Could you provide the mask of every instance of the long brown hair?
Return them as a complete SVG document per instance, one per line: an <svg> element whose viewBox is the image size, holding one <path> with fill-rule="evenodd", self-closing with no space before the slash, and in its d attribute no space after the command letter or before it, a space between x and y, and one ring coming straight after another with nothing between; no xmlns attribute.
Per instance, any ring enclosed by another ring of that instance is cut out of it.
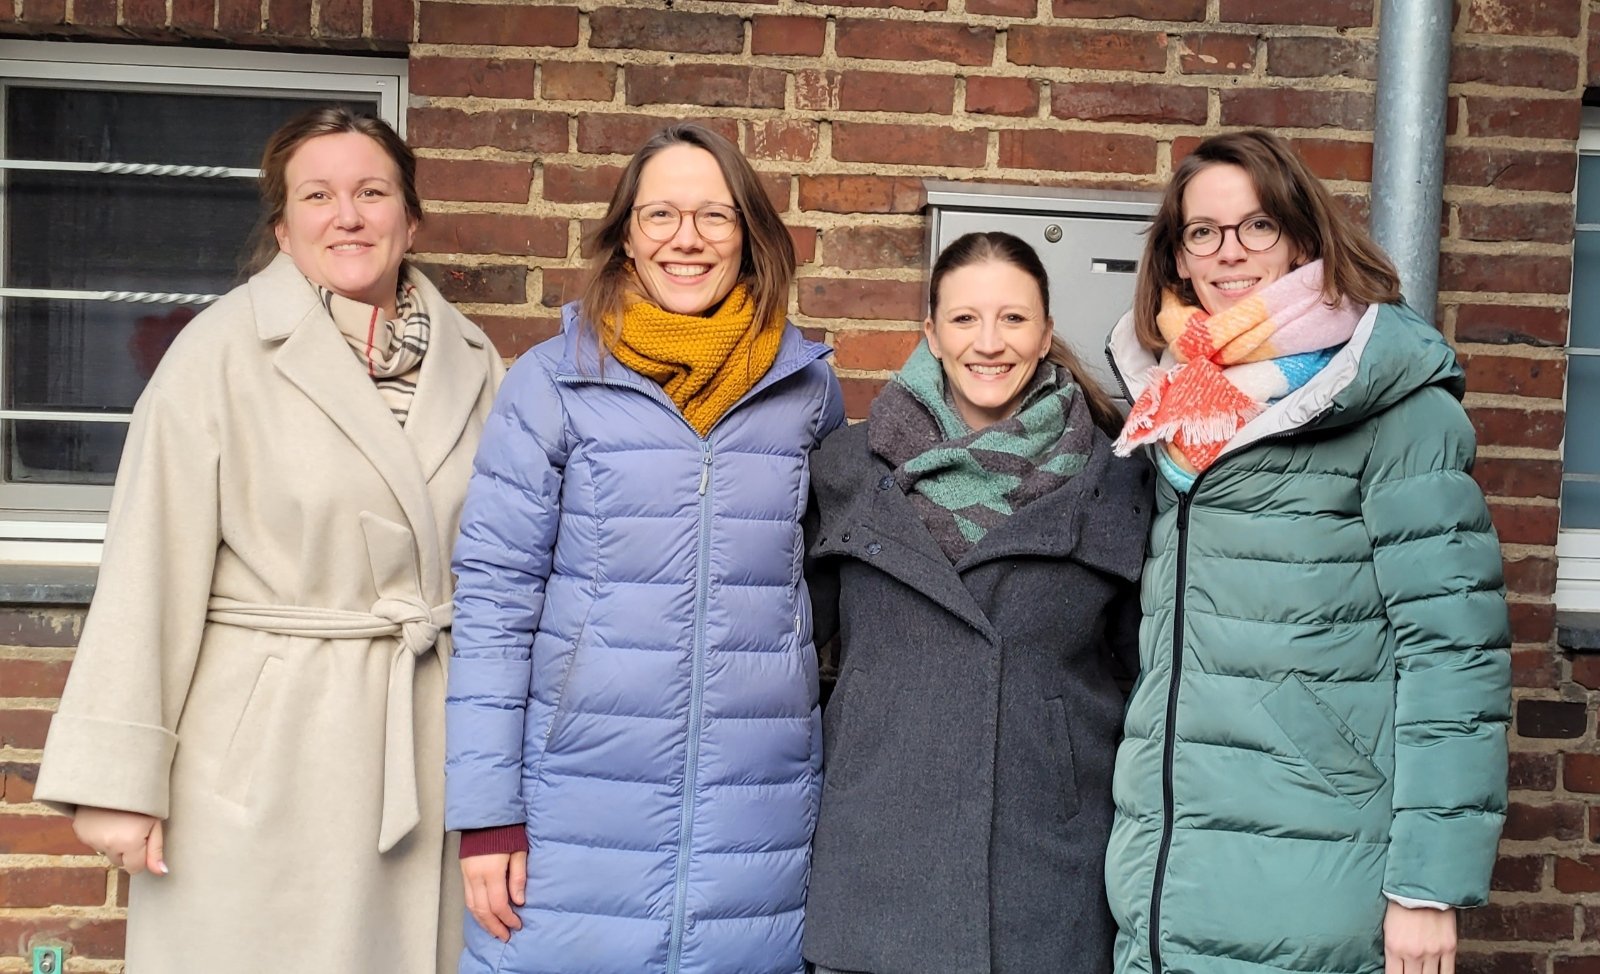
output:
<svg viewBox="0 0 1600 974"><path fill-rule="evenodd" d="M941 287L946 276L953 271L968 266L992 261L1012 265L1030 276L1038 287L1042 306L1048 316L1049 302L1048 275L1036 251L1019 238L1004 231L970 232L951 242L937 257L930 275L929 288L929 320L936 319ZM1075 384L1081 389L1096 425L1109 432L1120 430L1122 419L1107 393L1087 371L1071 348L1053 331L1045 360L1066 370Z"/></svg>
<svg viewBox="0 0 1600 974"><path fill-rule="evenodd" d="M1400 300L1399 278L1393 264L1283 139L1259 129L1217 135L1204 140L1178 165L1149 230L1135 288L1133 311L1137 339L1148 350L1159 351L1167 345L1155 324L1165 290L1172 290L1189 305L1200 304L1191 283L1179 276L1176 261L1184 225L1183 196L1190 181L1205 168L1219 164L1237 165L1251 177L1264 213L1278 221L1301 263L1323 260L1324 296L1331 305L1342 297L1359 304L1391 303Z"/></svg>
<svg viewBox="0 0 1600 974"><path fill-rule="evenodd" d="M310 109L292 118L273 133L263 152L259 181L260 212L244 267L245 277L257 273L270 263L281 250L274 231L284 218L287 201L287 165L297 150L309 140L326 135L349 133L363 134L373 139L396 165L400 175L400 188L408 218L418 224L424 219L416 184L416 156L389 124L378 118L358 114L343 105L327 105Z"/></svg>
<svg viewBox="0 0 1600 974"><path fill-rule="evenodd" d="M585 246L593 255L590 274L581 295L582 319L604 349L611 350L619 340L623 313L632 276L632 260L624 251L643 168L660 150L684 144L704 150L715 158L742 219L743 235L738 283L746 285L755 309L752 329L783 326L796 264L793 241L751 166L736 146L719 134L692 123L676 123L657 132L638 149L624 169L602 220L587 236Z"/></svg>

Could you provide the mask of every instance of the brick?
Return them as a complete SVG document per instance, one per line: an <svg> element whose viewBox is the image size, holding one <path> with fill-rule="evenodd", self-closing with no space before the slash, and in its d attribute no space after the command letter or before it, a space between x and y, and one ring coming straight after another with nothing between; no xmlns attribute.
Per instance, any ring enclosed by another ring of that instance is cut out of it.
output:
<svg viewBox="0 0 1600 974"><path fill-rule="evenodd" d="M921 180L913 177L854 175L803 175L799 176L798 191L799 207L803 210L842 213L916 213L926 204L925 190Z"/></svg>
<svg viewBox="0 0 1600 974"><path fill-rule="evenodd" d="M1164 72L1166 65L1166 36L1159 32L1092 29L1028 25L1012 28L1008 36L1008 60L1015 65L1151 72Z"/></svg>
<svg viewBox="0 0 1600 974"><path fill-rule="evenodd" d="M519 265L502 265L476 266L417 261L416 265L427 275L447 300L458 303L523 304L526 300L526 286L527 268Z"/></svg>
<svg viewBox="0 0 1600 974"><path fill-rule="evenodd" d="M555 100L611 101L615 94L618 69L616 65L597 62L575 62L545 61L541 68L541 90L545 98Z"/></svg>
<svg viewBox="0 0 1600 974"><path fill-rule="evenodd" d="M580 152L594 154L632 154L655 133L676 120L668 116L657 115L609 114L587 113L578 115L577 147ZM724 117L703 117L692 119L735 142L738 138L737 121Z"/></svg>
<svg viewBox="0 0 1600 974"><path fill-rule="evenodd" d="M1505 563L1505 582L1507 590L1510 594L1542 598L1549 598L1554 592L1557 568L1554 558L1528 556ZM1534 652L1545 652L1541 649Z"/></svg>
<svg viewBox="0 0 1600 974"><path fill-rule="evenodd" d="M619 7L602 7L589 14L590 48L612 48L706 54L741 54L744 46L743 20L736 15L689 13L675 10L660 10Z"/></svg>
<svg viewBox="0 0 1600 974"><path fill-rule="evenodd" d="M1287 3L1282 0L1220 0L1218 21L1226 23L1283 24L1298 26L1358 27L1371 26L1374 22L1375 0L1324 0L1308 4Z"/></svg>
<svg viewBox="0 0 1600 974"><path fill-rule="evenodd" d="M1562 359L1535 359L1512 356L1481 354L1462 355L1467 375L1467 391L1518 395L1537 398L1561 400L1565 387L1566 362Z"/></svg>
<svg viewBox="0 0 1600 974"><path fill-rule="evenodd" d="M1548 643L1555 633L1555 612L1554 605L1550 603L1536 603L1518 602L1508 604L1508 613L1513 642L1520 643Z"/></svg>
<svg viewBox="0 0 1600 974"><path fill-rule="evenodd" d="M798 109L822 111L838 109L840 72L810 69L795 72L795 104Z"/></svg>
<svg viewBox="0 0 1600 974"><path fill-rule="evenodd" d="M23 946L33 944L66 944L70 946L69 954L78 957L104 959L122 959L125 947L125 920L48 914L31 915L0 918L0 948L10 953L15 946L14 956L22 954Z"/></svg>
<svg viewBox="0 0 1600 974"><path fill-rule="evenodd" d="M130 27L158 27L165 26L167 21L167 7L166 0L122 0L122 25Z"/></svg>
<svg viewBox="0 0 1600 974"><path fill-rule="evenodd" d="M970 114L979 114L1024 117L1031 117L1037 114L1040 100L1040 83L1032 78L967 77L965 88L965 111Z"/></svg>
<svg viewBox="0 0 1600 974"><path fill-rule="evenodd" d="M929 114L950 115L954 109L955 78L928 74L846 71L839 78L837 108L847 111L880 111L913 114Z"/></svg>
<svg viewBox="0 0 1600 974"><path fill-rule="evenodd" d="M1600 805L1590 807L1590 819L1589 838L1591 842L1600 843ZM1600 934L1600 909L1596 909L1587 921L1586 927L1590 935Z"/></svg>
<svg viewBox="0 0 1600 974"><path fill-rule="evenodd" d="M1473 469L1473 475L1486 494L1493 496L1559 498L1561 466L1559 461L1515 458L1491 458L1479 457Z"/></svg>
<svg viewBox="0 0 1600 974"><path fill-rule="evenodd" d="M1457 307L1455 336L1457 341L1497 344L1526 344L1538 346L1559 346L1565 344L1568 328L1568 308L1560 308L1489 305L1462 305Z"/></svg>
<svg viewBox="0 0 1600 974"><path fill-rule="evenodd" d="M266 18L266 32L287 36L302 37L310 34L312 14L311 0L270 0ZM246 0L223 0L219 21L230 8L237 10L241 17L259 18L259 4L251 4ZM233 26L244 27L241 23Z"/></svg>
<svg viewBox="0 0 1600 974"><path fill-rule="evenodd" d="M1573 935L1574 920L1572 907L1566 904L1540 903L1492 904L1458 913L1459 930L1463 939L1475 939L1501 941L1522 940L1553 941L1570 939Z"/></svg>
<svg viewBox="0 0 1600 974"><path fill-rule="evenodd" d="M1554 545L1559 523L1559 507L1551 504L1512 504L1490 500L1489 509L1501 543L1545 545Z"/></svg>
<svg viewBox="0 0 1600 974"><path fill-rule="evenodd" d="M0 645L25 646L43 648L67 648L75 646L80 635L84 612L80 610L64 610L13 606L0 609Z"/></svg>
<svg viewBox="0 0 1600 974"><path fill-rule="evenodd" d="M807 3L819 3L835 7L868 8L896 8L934 12L948 10L948 0L802 0Z"/></svg>
<svg viewBox="0 0 1600 974"><path fill-rule="evenodd" d="M1600 954L1558 956L1553 959L1552 974L1600 974Z"/></svg>
<svg viewBox="0 0 1600 974"><path fill-rule="evenodd" d="M418 160L417 179L420 194L424 199L474 202L503 202L524 203L528 201L532 174L529 163L423 158Z"/></svg>
<svg viewBox="0 0 1600 974"><path fill-rule="evenodd" d="M1206 0L1054 0L1052 7L1054 15L1059 18L1106 18L1127 17L1155 21L1203 21L1206 17Z"/></svg>
<svg viewBox="0 0 1600 974"><path fill-rule="evenodd" d="M568 219L492 213L442 213L433 215L419 228L415 247L420 252L447 254L493 254L513 256L564 257L568 255Z"/></svg>
<svg viewBox="0 0 1600 974"><path fill-rule="evenodd" d="M1588 22L1587 81L1588 86L1600 86L1600 10L1596 10L1590 13Z"/></svg>
<svg viewBox="0 0 1600 974"><path fill-rule="evenodd" d="M1513 953L1502 951L1490 953L1479 953L1464 951L1457 955L1455 971L1459 974L1547 974L1547 957L1542 954Z"/></svg>
<svg viewBox="0 0 1600 974"><path fill-rule="evenodd" d="M1508 786L1511 790L1554 791L1557 783L1558 760L1555 754L1512 751L1509 755L1508 770ZM1546 650L1545 654L1553 658L1553 654Z"/></svg>
<svg viewBox="0 0 1600 974"><path fill-rule="evenodd" d="M1582 737L1587 731L1589 723L1586 703L1580 701L1576 702L1522 699L1518 701L1515 714L1516 733L1526 738L1571 739Z"/></svg>
<svg viewBox="0 0 1600 974"><path fill-rule="evenodd" d="M1456 205L1461 239L1496 242L1523 241L1570 244L1573 239L1573 207L1568 203L1512 203L1506 204L1463 202Z"/></svg>
<svg viewBox="0 0 1600 974"><path fill-rule="evenodd" d="M1570 151L1524 150L1493 147L1447 146L1445 156L1445 180L1448 185L1490 187L1503 190L1519 190L1569 193L1573 190L1576 173L1576 154Z"/></svg>
<svg viewBox="0 0 1600 974"><path fill-rule="evenodd" d="M1573 681L1590 689L1600 689L1600 655L1587 654L1573 656L1571 671Z"/></svg>
<svg viewBox="0 0 1600 974"><path fill-rule="evenodd" d="M1037 0L968 0L966 7L967 12L972 15L1023 18L1032 18L1037 12Z"/></svg>
<svg viewBox="0 0 1600 974"><path fill-rule="evenodd" d="M1156 142L1150 137L1097 132L1063 131L1029 129L1002 131L1000 141L1000 165L1007 168L1037 169L1064 172L1115 172L1147 174L1155 172Z"/></svg>
<svg viewBox="0 0 1600 974"><path fill-rule="evenodd" d="M847 122L835 122L832 127L832 155L838 161L869 162L948 167L981 167L987 154L988 130L955 131L945 127Z"/></svg>
<svg viewBox="0 0 1600 974"><path fill-rule="evenodd" d="M559 333L561 321L557 316L528 317L474 314L472 319L488 336L502 355L508 357L519 356L535 345Z"/></svg>
<svg viewBox="0 0 1600 974"><path fill-rule="evenodd" d="M817 318L846 318L862 320L920 320L923 314L922 299L922 285L918 282L852 279L848 278L805 278L798 281L799 309L801 314Z"/></svg>
<svg viewBox="0 0 1600 974"><path fill-rule="evenodd" d="M545 165L542 198L548 202L571 203L608 202L619 182L623 166L580 166L550 163Z"/></svg>
<svg viewBox="0 0 1600 974"><path fill-rule="evenodd" d="M1546 646L1541 648L1513 650L1510 654L1511 679L1513 687L1544 689L1555 689L1560 685L1561 674L1558 661Z"/></svg>
<svg viewBox="0 0 1600 974"><path fill-rule="evenodd" d="M756 55L797 56L816 57L823 54L827 20L817 17L787 16L758 16L752 19L751 42L751 54Z"/></svg>
<svg viewBox="0 0 1600 974"><path fill-rule="evenodd" d="M248 0L217 0L215 20L218 31L226 35L248 34L260 31L264 27L261 3ZM269 4L265 24L267 32L287 33L283 21L294 20L291 29L303 36L310 33L310 5L308 1L304 3L304 13L300 12L297 4L281 0L274 0Z"/></svg>
<svg viewBox="0 0 1600 974"><path fill-rule="evenodd" d="M416 22L413 4L408 0L371 0L371 36L377 40L411 41L416 31Z"/></svg>
<svg viewBox="0 0 1600 974"><path fill-rule="evenodd" d="M76 0L73 9L73 20L75 25L82 27L114 26L117 21L116 0Z"/></svg>
<svg viewBox="0 0 1600 974"><path fill-rule="evenodd" d="M1570 98L1488 97L1469 95L1463 99L1466 105L1467 135L1479 136L1518 137L1576 140L1581 126L1581 102Z"/></svg>
<svg viewBox="0 0 1600 974"><path fill-rule="evenodd" d="M0 697L59 697L64 687L69 667L68 660L43 660L8 658L0 658Z"/></svg>
<svg viewBox="0 0 1600 974"><path fill-rule="evenodd" d="M579 33L579 12L577 7L543 6L512 4L443 3L425 1L421 4L420 35L435 44L487 44L524 47L572 47L577 44Z"/></svg>
<svg viewBox="0 0 1600 974"><path fill-rule="evenodd" d="M1536 855L1532 856L1502 856L1495 863L1491 879L1491 889L1501 891L1524 892L1536 892L1541 888L1544 869L1544 857Z"/></svg>
<svg viewBox="0 0 1600 974"><path fill-rule="evenodd" d="M1460 253L1441 253L1439 267L1439 290L1444 291L1534 293L1565 295L1569 293L1572 273L1570 258L1544 255Z"/></svg>
<svg viewBox="0 0 1600 974"><path fill-rule="evenodd" d="M172 0L171 23L173 27L182 29L191 34L196 32L209 33L216 23L217 5L216 0ZM64 22L65 8L64 0L50 0L49 6L58 6L60 10L60 22ZM42 8L47 5L28 1L25 6L25 12L31 16L36 8Z"/></svg>
<svg viewBox="0 0 1600 974"><path fill-rule="evenodd" d="M795 248L796 260L796 265L804 265L812 263L815 259L819 232L816 228L788 225L787 227Z"/></svg>
<svg viewBox="0 0 1600 974"><path fill-rule="evenodd" d="M1576 858L1559 857L1555 860L1554 879L1554 887L1564 893L1576 894L1600 892L1600 855L1589 855Z"/></svg>
<svg viewBox="0 0 1600 974"><path fill-rule="evenodd" d="M412 57L410 61L410 86L413 94L447 96L478 96L492 98L526 99L534 96L535 61L527 59L423 57Z"/></svg>
<svg viewBox="0 0 1600 974"><path fill-rule="evenodd" d="M1179 68L1186 75L1240 75L1250 73L1256 62L1257 37L1251 35L1224 33L1185 33L1179 39Z"/></svg>
<svg viewBox="0 0 1600 974"><path fill-rule="evenodd" d="M757 177L774 208L780 213L785 213L789 210L792 183L792 177L786 173L764 172L758 172Z"/></svg>
<svg viewBox="0 0 1600 974"><path fill-rule="evenodd" d="M20 21L36 25L57 25L66 23L66 0L24 0Z"/></svg>
<svg viewBox="0 0 1600 974"><path fill-rule="evenodd" d="M0 854L13 855L85 855L92 851L77 840L73 832L71 819L58 814L31 815L7 815L0 831Z"/></svg>
<svg viewBox="0 0 1600 974"><path fill-rule="evenodd" d="M665 104L684 104L707 108L735 107L746 108L783 108L787 82L787 74L777 69L726 64L679 64L675 65L629 65L625 75L626 101L630 106Z"/></svg>
<svg viewBox="0 0 1600 974"><path fill-rule="evenodd" d="M543 307L558 308L569 302L579 298L588 275L588 269L579 267L571 268L544 268L541 272L542 281L540 303Z"/></svg>
<svg viewBox="0 0 1600 974"><path fill-rule="evenodd" d="M1585 821L1585 806L1575 802L1554 802L1543 804L1531 804L1513 801L1508 804L1503 839L1528 841L1550 839L1565 841L1582 838Z"/></svg>
<svg viewBox="0 0 1600 974"><path fill-rule="evenodd" d="M847 332L839 334L835 343L835 363L840 368L866 370L897 370L902 366L921 338L920 330Z"/></svg>
<svg viewBox="0 0 1600 974"><path fill-rule="evenodd" d="M858 226L841 226L825 234L825 255L829 266L850 270L883 268L900 269L921 268L924 262L927 232L921 227Z"/></svg>
<svg viewBox="0 0 1600 974"><path fill-rule="evenodd" d="M1450 81L1459 84L1480 82L1499 86L1541 88L1569 92L1579 84L1579 58L1569 51L1530 46L1508 47L1464 44L1458 39L1451 49ZM1591 44L1597 37L1591 30Z"/></svg>
<svg viewBox="0 0 1600 974"><path fill-rule="evenodd" d="M814 158L819 142L819 128L815 121L779 118L748 121L744 123L746 154L751 160L764 161L809 162Z"/></svg>
<svg viewBox="0 0 1600 974"><path fill-rule="evenodd" d="M409 141L416 147L469 149L488 147L524 152L565 152L568 146L567 114L505 108L471 113L451 108L412 108L409 114Z"/></svg>
<svg viewBox="0 0 1600 974"><path fill-rule="evenodd" d="M1221 91L1221 122L1227 126L1292 127L1329 127L1369 131L1373 128L1374 96L1368 92L1341 90L1316 90L1289 88L1246 88Z"/></svg>
<svg viewBox="0 0 1600 974"><path fill-rule="evenodd" d="M840 379L843 404L847 419L858 420L867 418L871 404L886 383L886 380L847 377Z"/></svg>
<svg viewBox="0 0 1600 974"><path fill-rule="evenodd" d="M317 33L324 36L341 37L359 37L362 32L363 8L362 0L319 0L318 13Z"/></svg>
<svg viewBox="0 0 1600 974"><path fill-rule="evenodd" d="M1563 755L1563 784L1570 791L1588 793L1600 793L1600 754L1567 753Z"/></svg>
<svg viewBox="0 0 1600 974"><path fill-rule="evenodd" d="M1377 49L1375 40L1360 40L1337 37L1284 36L1270 38L1266 43L1266 71L1271 76L1298 78L1329 78L1340 77L1371 81L1377 78Z"/></svg>
<svg viewBox="0 0 1600 974"><path fill-rule="evenodd" d="M1057 118L1112 122L1138 122L1204 124L1207 116L1207 88L1167 85L1148 85L1102 82L1054 83L1051 93L1051 115Z"/></svg>
<svg viewBox="0 0 1600 974"><path fill-rule="evenodd" d="M104 868L84 867L54 867L26 868L11 867L0 871L0 908L37 908L57 906L102 906L107 898L107 873Z"/></svg>
<svg viewBox="0 0 1600 974"><path fill-rule="evenodd" d="M1373 156L1373 143L1330 139L1293 139L1293 144L1297 153L1312 171L1321 179L1332 180L1370 181L1372 176Z"/></svg>
<svg viewBox="0 0 1600 974"><path fill-rule="evenodd" d="M835 25L835 51L840 57L911 61L931 61L968 66L988 65L993 59L996 34L994 28L950 23L920 23L912 21L840 18Z"/></svg>
<svg viewBox="0 0 1600 974"><path fill-rule="evenodd" d="M0 709L0 748L7 747L30 750L43 748L52 713L48 710L32 709Z"/></svg>
<svg viewBox="0 0 1600 974"><path fill-rule="evenodd" d="M1577 37L1582 23L1584 0L1464 0L1467 9L1466 28L1467 32L1524 36L1554 36Z"/></svg>

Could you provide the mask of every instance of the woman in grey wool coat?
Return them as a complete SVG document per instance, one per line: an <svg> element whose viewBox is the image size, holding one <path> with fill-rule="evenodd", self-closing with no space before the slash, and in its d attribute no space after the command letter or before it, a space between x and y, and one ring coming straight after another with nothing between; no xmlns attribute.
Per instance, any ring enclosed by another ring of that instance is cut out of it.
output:
<svg viewBox="0 0 1600 974"><path fill-rule="evenodd" d="M1046 273L1030 246L1006 233L960 237L941 254L932 272L925 339L874 403L868 421L832 434L814 456L809 575L818 645L839 635L840 677L824 718L825 772L802 950L819 972L1094 972L1109 970L1114 928L1106 907L1102 868L1111 819L1110 780L1124 697L1115 679L1132 657L1138 626L1137 586L1151 504L1149 470L1112 456L1108 432L1120 422L1109 400L1052 331Z"/></svg>

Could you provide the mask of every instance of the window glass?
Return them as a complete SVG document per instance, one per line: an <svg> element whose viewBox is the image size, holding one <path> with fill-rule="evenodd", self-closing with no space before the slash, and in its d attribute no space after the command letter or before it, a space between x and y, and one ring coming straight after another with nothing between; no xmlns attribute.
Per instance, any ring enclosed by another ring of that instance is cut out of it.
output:
<svg viewBox="0 0 1600 974"><path fill-rule="evenodd" d="M1578 193L1576 219L1579 224L1600 224L1600 155L1584 155L1579 157L1578 178Z"/></svg>
<svg viewBox="0 0 1600 974"><path fill-rule="evenodd" d="M1574 347L1600 350L1600 230L1590 231L1578 231L1575 237L1569 346Z"/></svg>

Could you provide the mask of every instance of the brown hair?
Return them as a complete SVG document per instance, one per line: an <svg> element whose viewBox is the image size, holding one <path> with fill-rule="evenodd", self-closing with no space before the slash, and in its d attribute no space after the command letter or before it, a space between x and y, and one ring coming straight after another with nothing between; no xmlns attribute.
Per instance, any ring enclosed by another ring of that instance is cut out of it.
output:
<svg viewBox="0 0 1600 974"><path fill-rule="evenodd" d="M305 111L286 122L270 137L263 152L258 183L261 209L244 269L247 276L265 268L280 253L275 231L284 218L288 195L287 165L297 150L309 140L326 135L349 133L363 134L373 139L397 166L400 174L400 188L407 215L414 222L422 222L422 210L416 186L416 156L388 123L378 118L358 114L343 105L326 105Z"/></svg>
<svg viewBox="0 0 1600 974"><path fill-rule="evenodd" d="M582 319L604 349L612 349L620 338L621 320L632 275L632 262L625 250L642 171L650 160L665 148L681 144L701 149L714 156L740 215L744 229L738 283L746 285L755 309L752 329L783 326L796 264L793 241L749 163L735 145L722 136L694 123L675 123L657 132L642 145L625 166L602 221L586 236L585 247L594 254L590 274L581 295Z"/></svg>
<svg viewBox="0 0 1600 974"><path fill-rule="evenodd" d="M1042 305L1048 316L1049 302L1048 275L1036 251L1027 243L1014 235L998 231L967 233L948 244L935 261L929 281L929 320L936 318L942 283L948 274L963 267L992 261L1014 266L1032 277L1038 287ZM1075 384L1081 389L1096 425L1109 432L1120 430L1122 419L1107 393L1087 371L1071 348L1057 334L1052 333L1050 347L1045 360L1066 370Z"/></svg>
<svg viewBox="0 0 1600 974"><path fill-rule="evenodd" d="M1152 222L1136 282L1133 310L1136 335L1142 346L1156 352L1167 346L1155 323L1164 291L1171 289L1188 304L1200 304L1191 283L1179 276L1176 261L1184 225L1183 196L1190 181L1205 168L1219 164L1237 165L1251 177L1264 213L1278 221L1301 264L1323 260L1324 296L1331 305L1342 297L1361 304L1391 303L1400 300L1398 275L1391 262L1284 140L1266 131L1252 130L1217 135L1204 140L1178 165Z"/></svg>

